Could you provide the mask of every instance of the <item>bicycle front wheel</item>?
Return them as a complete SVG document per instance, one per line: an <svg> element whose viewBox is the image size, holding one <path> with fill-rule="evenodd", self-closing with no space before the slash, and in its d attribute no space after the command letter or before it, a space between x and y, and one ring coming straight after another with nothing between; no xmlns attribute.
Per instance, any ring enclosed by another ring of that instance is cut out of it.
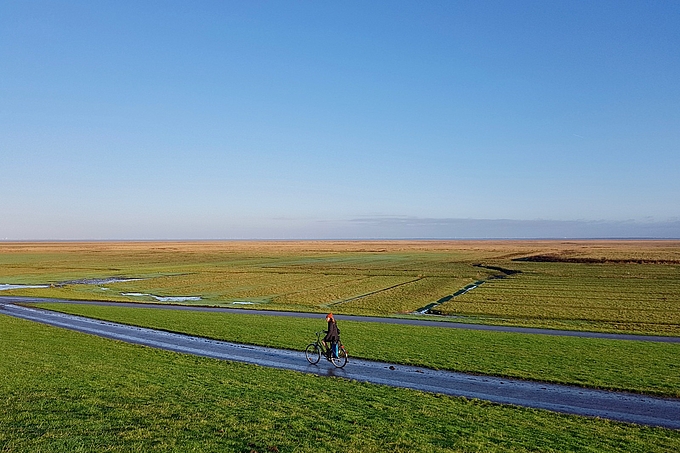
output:
<svg viewBox="0 0 680 453"><path fill-rule="evenodd" d="M311 343L306 347L305 351L305 355L307 359L310 364L314 364L318 363L321 357L321 352L319 346L315 343Z"/></svg>
<svg viewBox="0 0 680 453"><path fill-rule="evenodd" d="M341 368L345 366L348 360L348 355L346 350L343 346L339 348L339 349L337 358L332 358L330 359L334 366L338 368Z"/></svg>

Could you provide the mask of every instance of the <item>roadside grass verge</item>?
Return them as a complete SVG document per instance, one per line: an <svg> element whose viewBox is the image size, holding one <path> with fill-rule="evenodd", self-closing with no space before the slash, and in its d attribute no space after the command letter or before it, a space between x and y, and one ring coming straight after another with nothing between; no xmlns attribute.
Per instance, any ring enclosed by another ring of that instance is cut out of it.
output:
<svg viewBox="0 0 680 453"><path fill-rule="evenodd" d="M667 396L680 397L680 344L565 337L443 328L344 321L339 323L343 341L352 357L356 357L433 368L618 390L623 390ZM301 350L314 339L314 332L326 328L323 320L242 314L191 312L144 308L94 306L57 303L53 304L37 304L38 307L100 319L242 343Z"/></svg>
<svg viewBox="0 0 680 453"><path fill-rule="evenodd" d="M317 452L417 452L474 451L497 452L552 451L571 452L664 452L680 450L680 432L494 404L349 381L190 356L122 343L0 315L0 342L4 348L0 366L0 452L140 451Z"/></svg>

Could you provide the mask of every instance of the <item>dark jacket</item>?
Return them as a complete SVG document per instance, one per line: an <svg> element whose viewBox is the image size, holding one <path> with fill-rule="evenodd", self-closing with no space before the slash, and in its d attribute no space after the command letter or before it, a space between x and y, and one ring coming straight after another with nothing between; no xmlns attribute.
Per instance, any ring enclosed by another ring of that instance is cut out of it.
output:
<svg viewBox="0 0 680 453"><path fill-rule="evenodd" d="M329 320L328 323L328 328L325 338L324 336L324 341L330 342L334 343L339 342L339 338L340 332L335 321L333 320Z"/></svg>

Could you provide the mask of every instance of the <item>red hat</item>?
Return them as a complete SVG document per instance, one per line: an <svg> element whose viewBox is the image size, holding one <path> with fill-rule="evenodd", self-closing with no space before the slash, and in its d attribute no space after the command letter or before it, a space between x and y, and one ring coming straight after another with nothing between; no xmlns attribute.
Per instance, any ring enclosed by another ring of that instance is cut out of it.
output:
<svg viewBox="0 0 680 453"><path fill-rule="evenodd" d="M333 314L331 313L329 313L326 317L327 322L329 320L333 320L334 318Z"/></svg>

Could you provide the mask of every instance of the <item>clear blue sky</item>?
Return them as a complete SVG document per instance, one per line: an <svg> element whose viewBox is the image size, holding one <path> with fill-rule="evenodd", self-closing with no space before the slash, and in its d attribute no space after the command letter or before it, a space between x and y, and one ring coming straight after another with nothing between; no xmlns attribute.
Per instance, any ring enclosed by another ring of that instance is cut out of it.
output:
<svg viewBox="0 0 680 453"><path fill-rule="evenodd" d="M680 1L467 1L231 2L9 1L0 2L0 239L133 239L442 237L680 237Z"/></svg>

